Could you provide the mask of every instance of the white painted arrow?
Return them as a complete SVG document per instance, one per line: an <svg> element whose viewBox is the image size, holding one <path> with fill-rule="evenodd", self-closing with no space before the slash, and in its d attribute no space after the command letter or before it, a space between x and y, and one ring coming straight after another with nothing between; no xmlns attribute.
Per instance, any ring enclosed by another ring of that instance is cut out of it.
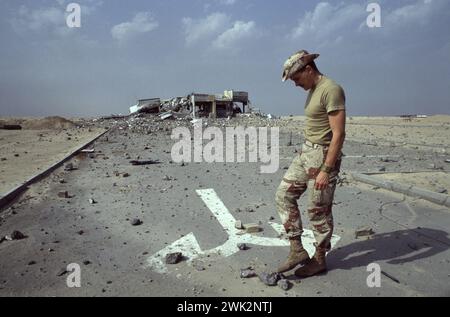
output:
<svg viewBox="0 0 450 317"><path fill-rule="evenodd" d="M190 233L184 237L176 241L167 247L161 250L147 259L147 267L161 274L169 272L164 261L167 254L176 252L180 252L188 259L188 263L201 256L212 254L216 254L220 256L227 257L239 252L238 243L244 243L262 246L289 246L289 241L279 238L272 238L262 237L246 233L242 234L241 230L235 228L236 219L232 215L217 195L214 189L196 190L197 193L227 233L229 237L227 241L222 245L206 251L202 251L194 234ZM315 252L314 244L315 242L313 231L305 229L302 236L302 241L305 249L312 258ZM284 227L280 224L269 222L273 229L280 235L284 235ZM338 235L333 235L331 241L332 249L340 239Z"/></svg>

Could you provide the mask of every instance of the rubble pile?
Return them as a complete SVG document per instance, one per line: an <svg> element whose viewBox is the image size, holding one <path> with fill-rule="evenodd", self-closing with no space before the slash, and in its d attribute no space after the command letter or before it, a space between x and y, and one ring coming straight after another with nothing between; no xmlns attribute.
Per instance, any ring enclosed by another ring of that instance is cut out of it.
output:
<svg viewBox="0 0 450 317"><path fill-rule="evenodd" d="M123 130L127 130L134 133L145 134L151 134L161 132L171 132L174 128L183 127L193 128L193 120L191 115L180 116L176 113L172 113L168 112L172 115L166 119L162 119L160 115L146 114L142 113L124 117L111 119L107 118L96 119L97 125L113 128L114 127ZM280 119L269 119L265 116L259 114L252 113L248 114L239 114L235 117L223 118L201 118L204 128L211 127L217 127L221 128L242 126L243 127L267 127L267 128L280 126L281 124Z"/></svg>
<svg viewBox="0 0 450 317"><path fill-rule="evenodd" d="M164 112L176 112L188 114L191 112L192 106L190 96L186 96L188 97L177 97L170 99L161 101L161 111Z"/></svg>

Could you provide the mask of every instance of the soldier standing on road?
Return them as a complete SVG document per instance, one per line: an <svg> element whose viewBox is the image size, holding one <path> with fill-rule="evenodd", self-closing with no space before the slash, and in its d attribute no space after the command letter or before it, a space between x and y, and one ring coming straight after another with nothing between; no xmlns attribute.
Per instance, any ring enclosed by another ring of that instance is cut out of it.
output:
<svg viewBox="0 0 450 317"><path fill-rule="evenodd" d="M286 261L278 269L279 274L296 268L300 264L304 265L295 271L295 275L299 277L309 277L323 272L327 270L325 255L331 248L331 239L334 227L332 212L332 206L337 179L341 163L342 149L345 138L345 124L346 120L345 103L345 93L339 85L319 71L314 61L320 54L309 54L306 50L301 50L290 57L284 65L282 81L289 79L309 93L305 105L306 122L304 131L305 139L301 152L293 161L282 181L276 193L277 209L290 241L290 252ZM303 230L300 213L297 201L309 186L309 190L307 212L313 228L316 250L314 257L310 259L308 254L302 245L301 237Z"/></svg>

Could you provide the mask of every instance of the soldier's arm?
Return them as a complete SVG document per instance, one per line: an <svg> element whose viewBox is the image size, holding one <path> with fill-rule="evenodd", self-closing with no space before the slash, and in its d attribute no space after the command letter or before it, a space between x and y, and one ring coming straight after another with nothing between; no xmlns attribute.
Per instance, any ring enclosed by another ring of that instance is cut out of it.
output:
<svg viewBox="0 0 450 317"><path fill-rule="evenodd" d="M339 110L328 113L330 125L333 134L331 142L329 149L328 154L325 161L325 165L330 167L334 167L336 163L338 157L342 149L345 138L346 110Z"/></svg>

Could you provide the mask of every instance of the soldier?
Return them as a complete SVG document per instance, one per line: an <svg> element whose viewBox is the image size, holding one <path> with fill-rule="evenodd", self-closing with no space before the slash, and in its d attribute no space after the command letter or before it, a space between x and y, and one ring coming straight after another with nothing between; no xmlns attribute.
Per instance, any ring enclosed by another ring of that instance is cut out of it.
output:
<svg viewBox="0 0 450 317"><path fill-rule="evenodd" d="M345 93L339 85L319 71L314 61L320 54L310 54L305 50L301 50L290 57L285 63L282 78L283 82L289 79L309 93L306 101L305 108L306 121L304 130L305 140L300 154L296 156L284 177L276 193L277 208L290 242L290 252L286 261L276 270L281 273L294 269L300 264L304 265L294 272L297 277L306 277L318 274L327 270L325 255L331 248L330 242L333 232L333 225L332 206L337 179L340 168L342 154L341 150L345 139L345 123L346 119L345 104ZM302 245L301 237L303 230L300 213L297 201L309 186L307 212L314 231L316 251L314 257L310 259L308 254Z"/></svg>

